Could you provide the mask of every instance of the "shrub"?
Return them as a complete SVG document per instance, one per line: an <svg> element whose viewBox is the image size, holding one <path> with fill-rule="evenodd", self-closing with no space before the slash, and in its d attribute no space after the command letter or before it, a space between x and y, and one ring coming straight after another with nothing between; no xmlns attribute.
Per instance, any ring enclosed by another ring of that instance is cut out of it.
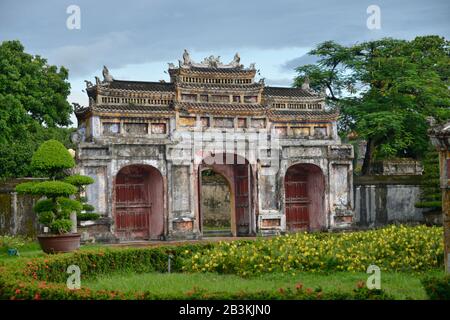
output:
<svg viewBox="0 0 450 320"><path fill-rule="evenodd" d="M72 157L65 147L59 142L55 140L48 140L41 145L33 155L32 160L32 165L34 169L46 173L51 180L37 183L33 182L22 183L16 186L16 192L44 196L48 199L40 200L34 207L34 211L38 214L39 222L50 228L51 232L60 234L71 231L72 222L69 218L71 212L81 213L83 206L79 201L67 198L71 195L77 194L84 183L92 183L92 178L79 175L66 178L66 181L71 181L72 183L54 180L65 176L64 170L74 167L75 163Z"/></svg>
<svg viewBox="0 0 450 320"><path fill-rule="evenodd" d="M441 277L429 277L422 279L422 283L428 297L433 300L450 300L450 275L446 275Z"/></svg>
<svg viewBox="0 0 450 320"><path fill-rule="evenodd" d="M70 176L66 178L65 177L65 182L69 183L79 188L80 187L94 183L94 179L89 176L86 176L77 174L75 175Z"/></svg>
<svg viewBox="0 0 450 320"><path fill-rule="evenodd" d="M59 218L61 219L55 219L49 226L52 232L52 233L59 234L68 233L71 229L72 225L72 221L69 219L63 218Z"/></svg>
<svg viewBox="0 0 450 320"><path fill-rule="evenodd" d="M34 212L37 213L52 211L55 209L55 203L51 200L53 199L45 199L38 201L33 208Z"/></svg>
<svg viewBox="0 0 450 320"><path fill-rule="evenodd" d="M36 195L41 195L46 196L52 198L63 196L67 196L75 194L78 190L74 186L65 182L59 181L45 181L37 184L31 188L31 192Z"/></svg>
<svg viewBox="0 0 450 320"><path fill-rule="evenodd" d="M16 191L17 192L21 194L33 194L33 188L40 182L25 182L17 185L15 189Z"/></svg>
<svg viewBox="0 0 450 320"><path fill-rule="evenodd" d="M90 213L79 213L77 216L78 221L82 221L97 220L100 218L100 215L96 213L88 212Z"/></svg>
<svg viewBox="0 0 450 320"><path fill-rule="evenodd" d="M38 213L38 221L42 224L46 226L50 226L51 225L55 218L55 216L53 212L51 211L43 211Z"/></svg>
<svg viewBox="0 0 450 320"><path fill-rule="evenodd" d="M32 157L31 166L36 170L43 173L52 178L56 176L58 172L61 172L62 170L71 168L75 166L74 160L68 151L63 144L56 140L48 140L40 145Z"/></svg>
<svg viewBox="0 0 450 320"><path fill-rule="evenodd" d="M233 293L227 292L210 292L206 290L196 288L184 293L162 294L155 294L149 291L137 292L126 292L106 290L95 291L85 287L78 290L69 290L66 285L67 275L66 271L68 266L74 264L79 266L81 270L82 284L84 279L116 271L139 272L166 272L169 253L173 258L172 271L177 272L182 270L180 261L191 255L213 247L213 244L191 244L167 247L145 248L108 249L94 252L79 252L71 254L35 258L25 263L0 266L0 299L49 299L53 300L70 299L179 299L188 300L210 299L245 300L270 300L293 299L313 300L320 299L326 300L385 299L393 299L382 290L369 290L359 287L352 291L348 292L331 291L326 293L320 289L314 290L300 286L282 288L275 290L263 290L255 292L242 291Z"/></svg>
<svg viewBox="0 0 450 320"><path fill-rule="evenodd" d="M360 271L365 272L368 266L372 264L376 265L383 270L400 271L422 271L441 267L443 263L443 249L442 228L421 226L414 227L398 226L390 226L382 229L360 232L325 234L327 233L298 233L267 239L260 239L253 241L222 242L213 248L203 252L195 254L185 262L184 270L192 272L213 272L235 274L242 276L247 276L273 272L330 271Z"/></svg>
<svg viewBox="0 0 450 320"><path fill-rule="evenodd" d="M57 201L61 207L61 210L69 213L70 215L70 212L81 212L82 208L83 210L83 205L78 201L71 199L61 197L63 198L58 198Z"/></svg>
<svg viewBox="0 0 450 320"><path fill-rule="evenodd" d="M13 248L18 249L24 246L29 241L26 237L20 236L16 236L2 235L4 236L0 236L0 247L1 251L5 252L9 249Z"/></svg>

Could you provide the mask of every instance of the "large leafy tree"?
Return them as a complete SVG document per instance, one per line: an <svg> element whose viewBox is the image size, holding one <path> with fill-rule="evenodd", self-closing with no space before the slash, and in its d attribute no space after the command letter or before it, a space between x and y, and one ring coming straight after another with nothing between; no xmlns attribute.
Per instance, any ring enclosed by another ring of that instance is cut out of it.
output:
<svg viewBox="0 0 450 320"><path fill-rule="evenodd" d="M449 41L437 36L422 36L410 41L386 38L345 47L330 40L320 44L309 53L318 57L317 63L313 65L305 65L297 68L298 75L293 85L300 86L307 76L313 88L319 90L326 89L329 103L341 109L341 117L339 124L341 134L345 135L352 131L368 142L362 170L362 174L368 174L373 158L406 157L422 158L428 150L427 117L431 116L440 121L450 118L450 100L449 89L450 60Z"/></svg>
<svg viewBox="0 0 450 320"><path fill-rule="evenodd" d="M56 139L69 146L69 138L70 129L61 128L71 124L70 117L73 107L66 101L70 91L70 85L68 81L68 70L63 67L59 68L48 64L44 58L26 53L20 41L5 41L0 44L0 178L16 176L32 175L30 164L32 154L43 141L51 139Z"/></svg>

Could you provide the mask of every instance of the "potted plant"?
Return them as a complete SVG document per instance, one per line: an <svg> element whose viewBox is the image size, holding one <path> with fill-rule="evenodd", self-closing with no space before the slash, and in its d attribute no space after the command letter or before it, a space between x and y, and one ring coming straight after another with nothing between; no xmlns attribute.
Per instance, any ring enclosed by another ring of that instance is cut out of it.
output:
<svg viewBox="0 0 450 320"><path fill-rule="evenodd" d="M33 209L38 216L39 221L49 232L49 234L38 235L38 240L44 252L48 253L65 252L69 252L78 249L80 245L80 234L76 233L72 233L74 223L70 218L71 214L81 212L82 208L82 204L78 200L69 198L78 193L78 188L72 184L66 181L68 174L68 169L75 167L75 161L65 147L59 142L55 140L50 140L43 143L33 155L31 165L34 170L42 175L46 176L49 180L42 182L28 182L17 185L15 190L19 193L25 193L45 197L37 202Z"/></svg>

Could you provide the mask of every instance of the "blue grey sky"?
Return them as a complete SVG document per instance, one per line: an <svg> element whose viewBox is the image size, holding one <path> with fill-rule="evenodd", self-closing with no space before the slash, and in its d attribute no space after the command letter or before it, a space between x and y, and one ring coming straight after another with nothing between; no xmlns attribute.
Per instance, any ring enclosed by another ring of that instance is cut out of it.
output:
<svg viewBox="0 0 450 320"><path fill-rule="evenodd" d="M95 75L100 76L102 66L107 65L115 79L127 79L157 81L161 79L168 80L167 62L176 62L181 56L184 48L189 50L194 60L201 60L208 55L219 55L225 63L231 60L237 51L241 54L241 62L247 65L253 61L268 84L290 86L295 75L294 67L312 61L305 54L317 44L327 40L334 40L343 44L350 44L383 37L410 39L418 35L434 34L449 37L450 0L343 0L339 1L323 0L226 0L132 0L108 1L46 0L38 1L0 0L0 41L18 39L23 43L28 52L46 57L51 64L64 65L69 69L72 91L69 102L87 103L86 95L81 91L85 88L84 79L93 81ZM66 12L68 5L78 5L81 11L81 30L71 30L66 27L66 21L69 16ZM371 30L367 28L366 22L369 15L366 11L369 5L378 5L381 10L381 30Z"/></svg>

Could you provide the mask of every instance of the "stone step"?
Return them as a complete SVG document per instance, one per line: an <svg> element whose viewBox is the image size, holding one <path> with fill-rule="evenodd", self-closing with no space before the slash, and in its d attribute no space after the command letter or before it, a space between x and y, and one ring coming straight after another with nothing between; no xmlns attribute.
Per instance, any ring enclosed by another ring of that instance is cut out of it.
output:
<svg viewBox="0 0 450 320"><path fill-rule="evenodd" d="M232 236L232 234L230 230L204 230L203 233L203 237L227 237Z"/></svg>

